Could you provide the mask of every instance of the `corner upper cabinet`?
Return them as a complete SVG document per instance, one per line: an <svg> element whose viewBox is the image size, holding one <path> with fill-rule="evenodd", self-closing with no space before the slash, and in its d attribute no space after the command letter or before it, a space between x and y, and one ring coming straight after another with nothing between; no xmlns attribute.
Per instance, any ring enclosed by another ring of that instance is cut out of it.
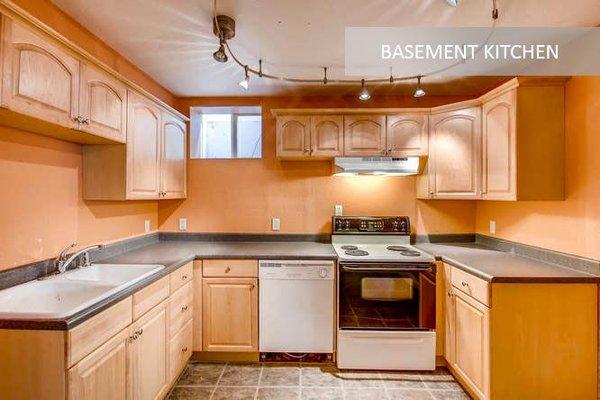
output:
<svg viewBox="0 0 600 400"><path fill-rule="evenodd" d="M419 176L418 198L455 199L480 199L480 170L481 158L480 154L481 128L481 108L477 106L462 109L440 112L430 116L430 142L429 157L426 175Z"/></svg>
<svg viewBox="0 0 600 400"><path fill-rule="evenodd" d="M127 89L123 84L90 64L81 62L80 101L81 130L96 135L108 138L117 142L126 143L127 105Z"/></svg>
<svg viewBox="0 0 600 400"><path fill-rule="evenodd" d="M160 172L160 188L159 197L165 199L177 199L186 197L186 127L185 122L168 112L163 112L162 117L162 132L161 149Z"/></svg>
<svg viewBox="0 0 600 400"><path fill-rule="evenodd" d="M515 78L506 84L483 96L482 115L482 199L489 200L564 200L564 80Z"/></svg>
<svg viewBox="0 0 600 400"><path fill-rule="evenodd" d="M155 104L146 98L134 92L130 91L128 95L128 109L127 142L126 150L127 154L127 199L154 199L159 197L160 165L160 151L162 130L161 111Z"/></svg>
<svg viewBox="0 0 600 400"><path fill-rule="evenodd" d="M12 111L68 128L77 128L78 124L77 120L79 103L79 60L56 42L35 29L6 16L2 16L3 30L2 34L3 46L2 54L3 70L2 95L2 106Z"/></svg>
<svg viewBox="0 0 600 400"><path fill-rule="evenodd" d="M344 156L369 156L384 155L386 152L386 117L381 115L346 115L344 118Z"/></svg>
<svg viewBox="0 0 600 400"><path fill-rule="evenodd" d="M277 158L289 158L293 159L302 158L309 156L310 146L310 116L295 116L281 116L277 117L276 137L277 145Z"/></svg>
<svg viewBox="0 0 600 400"><path fill-rule="evenodd" d="M394 157L417 156L428 156L428 151L429 130L428 123L428 113L407 113L387 116L387 150L386 155Z"/></svg>

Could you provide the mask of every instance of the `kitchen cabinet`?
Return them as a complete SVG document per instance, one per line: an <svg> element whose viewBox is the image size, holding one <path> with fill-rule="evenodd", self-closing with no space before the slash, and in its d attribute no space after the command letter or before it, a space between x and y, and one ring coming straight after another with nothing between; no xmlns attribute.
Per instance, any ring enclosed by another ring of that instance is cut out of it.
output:
<svg viewBox="0 0 600 400"><path fill-rule="evenodd" d="M129 368L128 373L128 379L130 383L130 399L135 400L159 399L163 397L168 389L169 380L168 367L168 346L167 301L163 302L147 313L131 326L131 334L128 349Z"/></svg>
<svg viewBox="0 0 600 400"><path fill-rule="evenodd" d="M483 96L482 101L482 200L564 200L564 89L563 82L545 79L527 80L517 78Z"/></svg>
<svg viewBox="0 0 600 400"><path fill-rule="evenodd" d="M597 335L598 289L596 284L526 283L490 283L449 264L443 264L446 293L444 305L445 348L443 353L449 368L474 399L487 400L538 399L542 398L579 399L597 397Z"/></svg>
<svg viewBox="0 0 600 400"><path fill-rule="evenodd" d="M240 352L258 352L258 278L211 278L203 277L203 310L202 314L203 320L203 351Z"/></svg>
<svg viewBox="0 0 600 400"><path fill-rule="evenodd" d="M344 156L378 156L385 155L386 151L386 117L382 115L344 115Z"/></svg>
<svg viewBox="0 0 600 400"><path fill-rule="evenodd" d="M65 127L74 129L78 127L79 87L80 82L79 73L79 62L78 58L55 41L30 26L6 16L2 16L3 30L3 43L2 106L16 112L43 120Z"/></svg>
<svg viewBox="0 0 600 400"><path fill-rule="evenodd" d="M191 262L177 270L67 331L0 329L0 348L7 349L0 358L0 398L30 400L44 399L51 400L106 400L163 399L170 386L185 367L191 355L194 326L192 304L192 276L181 279L193 269ZM169 292L170 282L176 283L174 292Z"/></svg>
<svg viewBox="0 0 600 400"><path fill-rule="evenodd" d="M83 195L85 200L130 200L186 198L186 134L185 123L173 114L166 112L149 99L136 92L129 91L127 97L128 108L127 137L127 145L87 145L83 147Z"/></svg>
<svg viewBox="0 0 600 400"><path fill-rule="evenodd" d="M310 117L306 116L282 116L277 119L276 137L277 143L277 156L280 158L300 158L308 156L310 151L309 145L310 137Z"/></svg>
<svg viewBox="0 0 600 400"><path fill-rule="evenodd" d="M419 156L428 156L428 142L429 138L428 113L422 113L405 113L387 116L386 155L394 157Z"/></svg>
<svg viewBox="0 0 600 400"><path fill-rule="evenodd" d="M339 115L310 116L310 156L315 157L336 157L343 155L343 117Z"/></svg>
<svg viewBox="0 0 600 400"><path fill-rule="evenodd" d="M68 371L69 400L126 400L129 388L127 378L127 348L129 337L129 330L125 329L86 357L75 366Z"/></svg>
<svg viewBox="0 0 600 400"><path fill-rule="evenodd" d="M169 112L163 112L162 117L162 135L161 146L160 169L160 188L159 197L165 199L177 199L186 197L186 127L185 122Z"/></svg>
<svg viewBox="0 0 600 400"><path fill-rule="evenodd" d="M89 63L81 62L81 74L79 102L80 129L95 135L105 137L121 143L126 143L127 105L127 88L123 84Z"/></svg>
<svg viewBox="0 0 600 400"><path fill-rule="evenodd" d="M429 157L426 174L420 177L419 198L456 199L476 199L480 197L479 189L480 169L481 112L479 107L470 107L462 109L445 111L430 116L430 140Z"/></svg>

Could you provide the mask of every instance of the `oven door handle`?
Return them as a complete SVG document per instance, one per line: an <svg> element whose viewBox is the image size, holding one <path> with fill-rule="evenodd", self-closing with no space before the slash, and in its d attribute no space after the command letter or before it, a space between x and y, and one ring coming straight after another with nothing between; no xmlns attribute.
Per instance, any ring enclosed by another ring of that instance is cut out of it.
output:
<svg viewBox="0 0 600 400"><path fill-rule="evenodd" d="M352 272L401 272L416 271L414 270L421 271L426 271L430 269L429 267L423 268L416 267L401 268L403 267L376 268L352 267L342 265L341 267L343 271Z"/></svg>

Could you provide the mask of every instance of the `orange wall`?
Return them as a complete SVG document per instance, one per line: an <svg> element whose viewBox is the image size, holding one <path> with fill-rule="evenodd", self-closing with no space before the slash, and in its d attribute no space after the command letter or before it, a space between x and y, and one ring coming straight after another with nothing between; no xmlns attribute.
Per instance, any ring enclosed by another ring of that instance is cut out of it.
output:
<svg viewBox="0 0 600 400"><path fill-rule="evenodd" d="M149 218L153 230L157 229L157 202L83 202L81 193L82 161L81 146L9 128L0 127L0 181L5 189L0 199L0 270L52 257L66 244L75 241L82 245L109 241L144 233L144 220Z"/></svg>
<svg viewBox="0 0 600 400"><path fill-rule="evenodd" d="M74 44L91 54L97 59L167 103L173 105L174 99L173 95L144 72L114 50L101 40L48 0L11 0L18 6L68 39Z"/></svg>
<svg viewBox="0 0 600 400"><path fill-rule="evenodd" d="M335 204L342 204L346 215L409 215L417 233L474 232L475 202L422 202L415 199L415 177L332 177L330 161L293 162L276 160L275 151L275 120L270 111L271 108L339 107L365 107L353 97L272 97L258 98L180 99L179 109L187 114L191 105L263 105L263 158L254 160L188 160L188 199L184 201L159 201L159 228L164 231L178 231L178 218L188 218L188 231L213 232L270 232L270 218L281 217L281 233L314 233L331 231L330 221ZM371 107L425 107L465 99L447 98L433 98L418 100L395 97L377 97L367 104Z"/></svg>
<svg viewBox="0 0 600 400"><path fill-rule="evenodd" d="M502 238L564 252L600 259L600 159L597 154L600 147L600 77L575 77L568 82L566 90L566 201L552 202L522 202L514 203L492 202L478 202L476 213L476 228L479 233L488 234L489 220L496 220L496 236Z"/></svg>

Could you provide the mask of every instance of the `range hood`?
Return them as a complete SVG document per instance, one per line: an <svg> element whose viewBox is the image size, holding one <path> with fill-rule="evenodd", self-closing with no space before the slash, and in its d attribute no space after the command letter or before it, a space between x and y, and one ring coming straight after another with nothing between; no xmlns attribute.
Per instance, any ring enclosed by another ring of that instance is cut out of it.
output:
<svg viewBox="0 0 600 400"><path fill-rule="evenodd" d="M415 156L409 157L336 157L334 160L334 175L340 176L349 175L367 175L400 176L416 175L422 172L425 163L424 158Z"/></svg>

